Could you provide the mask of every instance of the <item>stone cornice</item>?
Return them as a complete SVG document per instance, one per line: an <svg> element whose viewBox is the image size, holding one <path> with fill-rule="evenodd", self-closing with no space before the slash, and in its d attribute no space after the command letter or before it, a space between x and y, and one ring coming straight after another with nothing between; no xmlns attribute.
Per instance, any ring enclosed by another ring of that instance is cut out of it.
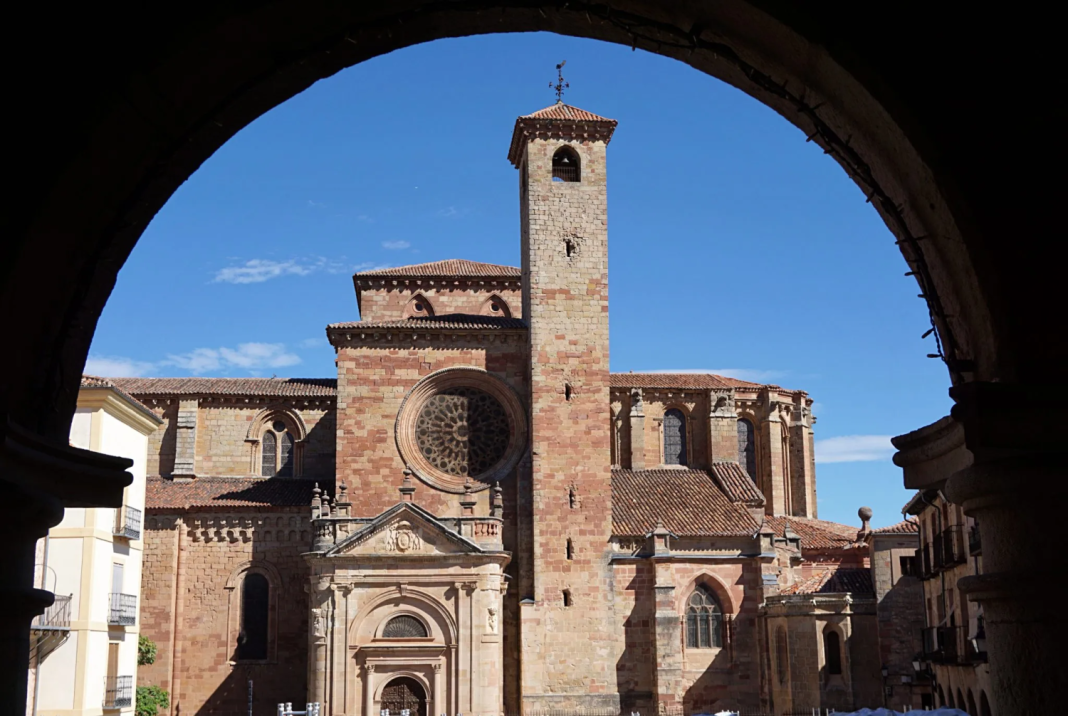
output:
<svg viewBox="0 0 1068 716"><path fill-rule="evenodd" d="M77 404L79 408L99 409L110 415L124 424L147 436L155 432L164 421L156 415L146 406L139 402L112 388L82 388L79 392Z"/></svg>
<svg viewBox="0 0 1068 716"><path fill-rule="evenodd" d="M521 278L508 276L492 277L403 277L384 276L364 278L357 276L353 278L354 285L357 290L406 288L425 289L429 288L444 289L483 287L489 290L510 289L519 290L521 286Z"/></svg>
<svg viewBox="0 0 1068 716"><path fill-rule="evenodd" d="M508 329L494 328L400 328L393 327L362 328L331 328L327 330L328 339L334 348L369 346L379 348L385 348L414 345L429 346L447 349L450 345L463 346L473 343L480 346L498 344L504 345L525 343L527 330L523 328Z"/></svg>

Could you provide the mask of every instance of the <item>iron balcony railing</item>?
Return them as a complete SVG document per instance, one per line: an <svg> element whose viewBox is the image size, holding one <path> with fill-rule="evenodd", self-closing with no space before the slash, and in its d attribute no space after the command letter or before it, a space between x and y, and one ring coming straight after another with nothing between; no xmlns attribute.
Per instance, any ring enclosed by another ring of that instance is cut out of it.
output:
<svg viewBox="0 0 1068 716"><path fill-rule="evenodd" d="M946 568L961 564L967 561L967 557L965 550L963 528L959 525L953 525L942 531L941 536L944 564Z"/></svg>
<svg viewBox="0 0 1068 716"><path fill-rule="evenodd" d="M56 595L53 604L46 608L44 612L36 617L32 624L32 629L43 630L69 630L71 611L71 595Z"/></svg>
<svg viewBox="0 0 1068 716"><path fill-rule="evenodd" d="M103 708L108 709L119 709L129 707L133 705L133 676L115 676L113 677L105 677Z"/></svg>
<svg viewBox="0 0 1068 716"><path fill-rule="evenodd" d="M140 539L142 520L142 511L136 508L126 506L116 511L116 520L113 535L133 540Z"/></svg>
<svg viewBox="0 0 1068 716"><path fill-rule="evenodd" d="M978 524L974 524L969 529L969 537L968 541L969 545L969 551L970 555L976 555L981 554L982 550L980 533Z"/></svg>
<svg viewBox="0 0 1068 716"><path fill-rule="evenodd" d="M118 593L111 593L109 601L109 610L108 625L133 626L136 622L137 601L135 595L131 595Z"/></svg>

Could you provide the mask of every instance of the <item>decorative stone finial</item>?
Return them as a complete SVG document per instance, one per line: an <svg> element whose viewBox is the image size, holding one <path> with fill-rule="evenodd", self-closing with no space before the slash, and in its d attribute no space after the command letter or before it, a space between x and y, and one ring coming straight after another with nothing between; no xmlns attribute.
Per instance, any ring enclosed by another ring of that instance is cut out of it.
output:
<svg viewBox="0 0 1068 716"><path fill-rule="evenodd" d="M472 488L470 479L469 477L465 480L463 496L459 503L462 509L462 516L473 516L474 508L477 503L477 499L472 492Z"/></svg>
<svg viewBox="0 0 1068 716"><path fill-rule="evenodd" d="M874 511L870 507L862 506L858 511L858 516L862 522L861 528L857 535L857 542L861 541L871 532L869 523Z"/></svg>
<svg viewBox="0 0 1068 716"><path fill-rule="evenodd" d="M503 491L499 484L499 481L495 481L492 491L491 502L491 516L500 518L503 517Z"/></svg>

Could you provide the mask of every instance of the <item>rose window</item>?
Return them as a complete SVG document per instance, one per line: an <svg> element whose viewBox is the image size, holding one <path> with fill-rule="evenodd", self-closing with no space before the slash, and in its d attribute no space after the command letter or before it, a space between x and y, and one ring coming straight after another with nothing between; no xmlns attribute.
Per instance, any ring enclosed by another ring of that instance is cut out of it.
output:
<svg viewBox="0 0 1068 716"><path fill-rule="evenodd" d="M427 462L441 472L458 477L477 477L489 471L501 461L509 447L510 437L509 421L505 409L495 397L479 389L468 387L451 387L443 390L427 399L419 413L415 426L415 436L419 451Z"/></svg>

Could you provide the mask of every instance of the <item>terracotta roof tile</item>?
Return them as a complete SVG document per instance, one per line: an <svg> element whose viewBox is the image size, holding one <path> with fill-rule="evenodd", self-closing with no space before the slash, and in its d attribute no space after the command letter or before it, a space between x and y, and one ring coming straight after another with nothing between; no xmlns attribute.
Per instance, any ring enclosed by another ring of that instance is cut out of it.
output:
<svg viewBox="0 0 1068 716"><path fill-rule="evenodd" d="M618 388L656 388L697 389L722 388L759 388L764 386L760 384L708 373L631 373L612 373L611 378L611 387Z"/></svg>
<svg viewBox="0 0 1068 716"><path fill-rule="evenodd" d="M478 278L487 277L519 279L522 271L517 267L478 262L461 259L450 259L441 261L358 272L353 278L402 277Z"/></svg>
<svg viewBox="0 0 1068 716"><path fill-rule="evenodd" d="M111 381L122 389L134 395L231 395L265 397L336 397L337 380L332 378L115 378Z"/></svg>
<svg viewBox="0 0 1068 716"><path fill-rule="evenodd" d="M872 534L918 534L919 530L919 525L917 520L907 519L900 522L880 528L872 530Z"/></svg>
<svg viewBox="0 0 1068 716"><path fill-rule="evenodd" d="M870 595L875 594L870 569L862 568L838 568L834 569L822 570L808 578L783 589L780 594L816 594L847 593Z"/></svg>
<svg viewBox="0 0 1068 716"><path fill-rule="evenodd" d="M361 321L330 324L327 329L396 329L419 330L526 330L526 325L522 319L466 314L448 314L434 317L414 317L402 319L381 321Z"/></svg>
<svg viewBox="0 0 1068 716"><path fill-rule="evenodd" d="M732 502L737 502L752 506L761 506L765 504L765 498L745 470L738 463L730 462L717 462L712 465L711 471L722 490Z"/></svg>
<svg viewBox="0 0 1068 716"><path fill-rule="evenodd" d="M652 531L660 519L666 528L680 536L752 536L759 526L744 507L730 502L716 485L708 472L692 469L663 469L638 471L614 469L612 473L612 511L613 533L620 536L643 536Z"/></svg>
<svg viewBox="0 0 1068 716"><path fill-rule="evenodd" d="M801 539L801 549L847 549L857 547L860 543L855 542L859 528L832 522L809 518L790 516L770 516L765 518L767 524L777 536L783 536L787 521L790 527Z"/></svg>
<svg viewBox="0 0 1068 716"><path fill-rule="evenodd" d="M610 122L615 124L616 120L606 118L576 107L560 102L522 117L523 119L548 119L605 122Z"/></svg>
<svg viewBox="0 0 1068 716"><path fill-rule="evenodd" d="M178 482L161 478L149 478L147 482L145 507L149 510L179 510L193 508L218 507L226 508L239 507L286 507L310 505L315 481L310 479L271 478L199 477L189 482ZM319 482L320 488L333 492L333 481Z"/></svg>

